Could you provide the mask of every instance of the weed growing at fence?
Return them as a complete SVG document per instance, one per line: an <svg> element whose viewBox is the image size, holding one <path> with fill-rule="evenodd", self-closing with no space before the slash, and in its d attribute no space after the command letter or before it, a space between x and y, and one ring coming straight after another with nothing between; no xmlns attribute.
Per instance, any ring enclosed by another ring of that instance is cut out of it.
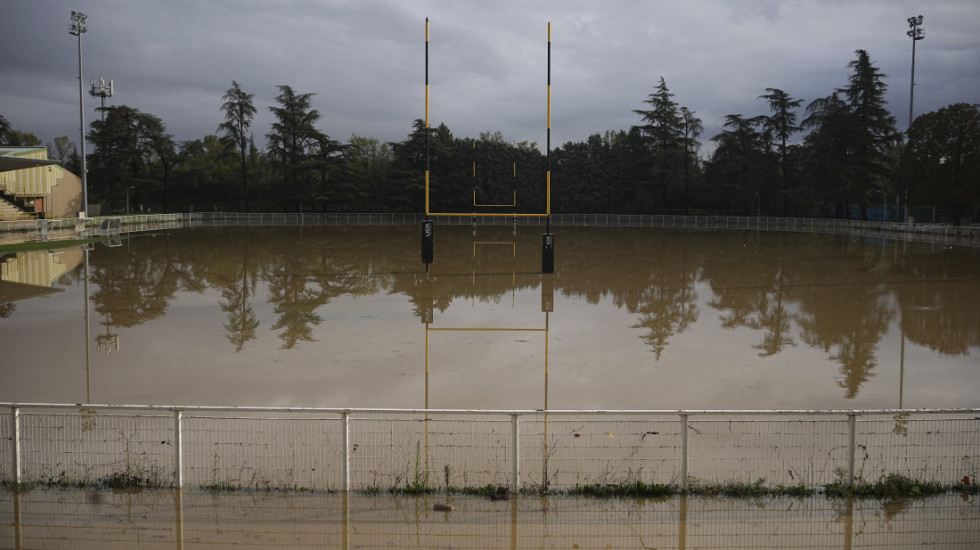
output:
<svg viewBox="0 0 980 550"><path fill-rule="evenodd" d="M825 495L833 497L893 498L916 497L943 494L951 490L966 489L969 485L948 486L938 482L924 482L899 474L888 474L873 482L860 481L853 484L848 484L842 480L837 481L826 486Z"/></svg>
<svg viewBox="0 0 980 550"><path fill-rule="evenodd" d="M405 487L401 488L396 485L391 488L391 492L405 494L430 494L438 491L437 488L429 484L429 474L428 469L424 467L421 450L421 444L417 441L416 448L413 478L412 482L407 483ZM451 469L445 474L448 480Z"/></svg>

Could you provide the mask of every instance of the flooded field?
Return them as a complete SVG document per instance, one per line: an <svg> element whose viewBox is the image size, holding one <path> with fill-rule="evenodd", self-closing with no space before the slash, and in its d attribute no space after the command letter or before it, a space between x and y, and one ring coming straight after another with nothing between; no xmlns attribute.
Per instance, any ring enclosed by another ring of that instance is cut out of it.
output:
<svg viewBox="0 0 980 550"><path fill-rule="evenodd" d="M658 548L663 549L848 548L975 548L980 542L980 510L975 497L946 496L927 499L868 500L793 498L724 499L692 497L656 499L594 499L555 497L522 497L504 501L449 495L412 497L380 495L249 493L37 489L26 493L0 492L0 546L7 548L199 548L230 545L246 548L304 549L309 548ZM436 503L454 507L451 511L434 511Z"/></svg>
<svg viewBox="0 0 980 550"><path fill-rule="evenodd" d="M335 407L544 409L808 409L933 408L977 406L980 333L980 250L857 237L749 231L705 231L594 227L556 229L556 273L542 276L540 228L436 226L435 263L421 264L418 226L183 229L75 248L4 254L0 300L0 401L33 402Z"/></svg>

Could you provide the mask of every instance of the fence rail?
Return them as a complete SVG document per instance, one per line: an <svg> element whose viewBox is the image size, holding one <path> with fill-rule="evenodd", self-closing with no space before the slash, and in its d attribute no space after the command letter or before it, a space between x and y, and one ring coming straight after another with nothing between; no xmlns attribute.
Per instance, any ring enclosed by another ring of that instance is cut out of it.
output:
<svg viewBox="0 0 980 550"><path fill-rule="evenodd" d="M121 479L152 486L348 490L481 487L491 484L526 490L566 490L577 486L637 483L672 485L683 491L690 484L741 482L815 488L837 482L876 481L889 474L952 485L967 477L975 482L980 466L980 409L776 411L592 411L260 408L26 404L0 403L0 483L96 484Z"/></svg>
<svg viewBox="0 0 980 550"><path fill-rule="evenodd" d="M448 225L492 225L606 227L635 227L806 232L880 237L884 236L918 242L980 246L980 225L954 227L941 224L917 224L812 218L716 216L582 214L553 214L550 219L536 218L450 216L438 218L438 223ZM102 236L97 229L105 219L119 219L121 223L117 235L185 227L286 226L331 225L394 225L417 224L425 218L424 214L406 213L249 213L204 212L200 213L159 214L95 217L82 221L75 219L0 221L0 245L37 241L52 241Z"/></svg>

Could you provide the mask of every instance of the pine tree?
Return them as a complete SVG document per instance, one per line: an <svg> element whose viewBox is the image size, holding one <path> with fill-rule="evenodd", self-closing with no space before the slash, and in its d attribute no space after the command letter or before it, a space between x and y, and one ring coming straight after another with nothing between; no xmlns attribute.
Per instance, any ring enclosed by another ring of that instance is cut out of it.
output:
<svg viewBox="0 0 980 550"><path fill-rule="evenodd" d="M233 144L240 153L245 212L249 213L249 203L247 165L246 157L249 144L249 136L248 131L256 111L253 102L254 94L245 93L234 79L231 86L222 98L221 110L225 112L225 122L221 123L218 128L219 133L223 134L224 139Z"/></svg>

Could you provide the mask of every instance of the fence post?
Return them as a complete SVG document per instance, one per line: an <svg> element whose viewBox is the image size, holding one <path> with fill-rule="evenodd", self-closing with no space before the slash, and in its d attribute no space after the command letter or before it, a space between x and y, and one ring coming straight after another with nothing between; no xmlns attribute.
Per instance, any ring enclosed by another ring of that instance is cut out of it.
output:
<svg viewBox="0 0 980 550"><path fill-rule="evenodd" d="M516 493L520 490L520 478L519 459L520 455L519 446L519 414L512 414L512 461L511 484L511 490Z"/></svg>
<svg viewBox="0 0 980 550"><path fill-rule="evenodd" d="M848 486L853 486L854 478L855 456L856 422L856 416L854 412L850 412L848 415Z"/></svg>
<svg viewBox="0 0 980 550"><path fill-rule="evenodd" d="M20 447L20 438L19 421L20 409L16 406L12 408L11 425L11 432L13 439L13 444L11 448L13 473L12 479L15 486L21 483Z"/></svg>
<svg viewBox="0 0 980 550"><path fill-rule="evenodd" d="M681 480L680 487L682 492L686 494L688 481L688 414L680 414L681 446L682 446L681 465Z"/></svg>
<svg viewBox="0 0 980 550"><path fill-rule="evenodd" d="M349 437L349 413L344 411L341 415L342 427L342 445L343 449L342 464L342 491L348 492L350 488L350 460Z"/></svg>
<svg viewBox="0 0 980 550"><path fill-rule="evenodd" d="M183 489L183 474L182 451L182 411L178 409L174 411L174 452L175 478L176 488Z"/></svg>

